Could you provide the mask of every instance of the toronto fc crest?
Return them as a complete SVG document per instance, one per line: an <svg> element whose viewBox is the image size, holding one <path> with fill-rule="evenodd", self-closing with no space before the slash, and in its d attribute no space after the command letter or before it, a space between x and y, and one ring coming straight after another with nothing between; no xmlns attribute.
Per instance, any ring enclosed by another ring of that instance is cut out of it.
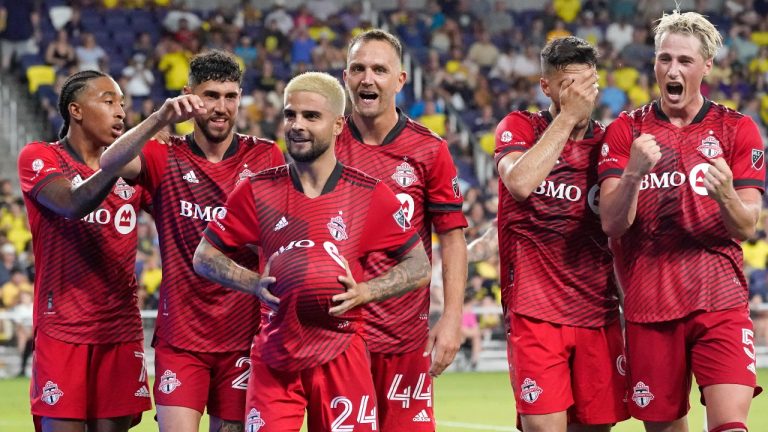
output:
<svg viewBox="0 0 768 432"><path fill-rule="evenodd" d="M722 149L718 140L714 136L710 135L703 139L701 143L697 148L697 149L701 154L710 159L716 158L722 155L723 153Z"/></svg>
<svg viewBox="0 0 768 432"><path fill-rule="evenodd" d="M641 381L634 386L632 396L633 401L640 407L643 408L647 407L654 398L654 395L650 391L649 387Z"/></svg>
<svg viewBox="0 0 768 432"><path fill-rule="evenodd" d="M521 386L521 399L528 403L534 403L539 397L543 392L543 389L537 385L536 381L526 377Z"/></svg>
<svg viewBox="0 0 768 432"><path fill-rule="evenodd" d="M408 162L404 162L396 167L395 173L391 177L399 186L404 187L408 187L418 180L414 169Z"/></svg>
<svg viewBox="0 0 768 432"><path fill-rule="evenodd" d="M236 182L236 186L242 181L255 175L256 174L249 169L247 164L243 164L244 168L239 174L238 179Z"/></svg>
<svg viewBox="0 0 768 432"><path fill-rule="evenodd" d="M126 200L130 199L132 197L136 190L125 182L122 178L118 178L113 191L114 194Z"/></svg>
<svg viewBox="0 0 768 432"><path fill-rule="evenodd" d="M258 432L261 428L261 427L265 425L265 421L261 417L260 412L253 407L249 412L247 416L245 427L245 432Z"/></svg>
<svg viewBox="0 0 768 432"><path fill-rule="evenodd" d="M51 381L47 381L43 389L41 400L47 404L52 406L56 404L63 395L64 394L59 388L57 384Z"/></svg>
<svg viewBox="0 0 768 432"><path fill-rule="evenodd" d="M170 371L171 370L166 370L163 374L161 378L159 379L158 388L160 391L166 394L170 394L178 387L182 384L176 377L176 374Z"/></svg>
<svg viewBox="0 0 768 432"><path fill-rule="evenodd" d="M331 235L335 240L340 241L345 240L349 237L346 232L346 225L339 211L339 215L331 218L327 226Z"/></svg>

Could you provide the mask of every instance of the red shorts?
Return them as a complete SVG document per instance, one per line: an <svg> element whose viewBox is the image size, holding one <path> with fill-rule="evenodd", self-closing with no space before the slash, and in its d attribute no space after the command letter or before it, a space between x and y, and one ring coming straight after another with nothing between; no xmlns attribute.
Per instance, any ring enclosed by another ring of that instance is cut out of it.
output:
<svg viewBox="0 0 768 432"><path fill-rule="evenodd" d="M385 432L398 431L430 432L435 431L435 422L433 409L432 388L432 379L428 372L430 367L431 359L423 356L423 350L417 350L402 354L393 354L371 353L371 371L376 391L381 430Z"/></svg>
<svg viewBox="0 0 768 432"><path fill-rule="evenodd" d="M144 357L143 344L141 340L122 343L102 344L76 344L60 341L40 332L36 332L33 362L33 375L30 385L31 411L34 416L83 420L132 416L151 409L151 399L147 379L147 373Z"/></svg>
<svg viewBox="0 0 768 432"><path fill-rule="evenodd" d="M212 353L186 351L172 346L158 337L155 348L155 370L156 374L154 391L155 405L188 407L203 413L207 405L209 415L229 421L241 421L244 412L246 391L250 369L250 359L245 351Z"/></svg>
<svg viewBox="0 0 768 432"><path fill-rule="evenodd" d="M587 328L555 324L538 320L515 314L510 314L510 335L508 339L508 357L510 368L510 379L514 392L518 415L539 415L567 411L568 422L588 425L611 424L627 419L625 365L622 333L619 321L600 328Z"/></svg>
<svg viewBox="0 0 768 432"><path fill-rule="evenodd" d="M282 371L269 367L262 358L258 345L254 345L252 352L252 367L245 414L245 431L274 432L297 432L301 429L306 409L308 417L307 425L309 431L377 431L376 406L373 385L370 374L368 353L361 337L355 336L344 352L325 364L294 372Z"/></svg>
<svg viewBox="0 0 768 432"><path fill-rule="evenodd" d="M632 416L645 421L667 422L680 418L689 411L689 396L693 374L701 388L715 384L739 384L756 388L755 395L762 390L756 385L755 358L755 349L753 341L753 327L746 307L722 311L708 312L697 312L685 318L669 322L655 323L627 323L627 355L629 367L629 408Z"/></svg>

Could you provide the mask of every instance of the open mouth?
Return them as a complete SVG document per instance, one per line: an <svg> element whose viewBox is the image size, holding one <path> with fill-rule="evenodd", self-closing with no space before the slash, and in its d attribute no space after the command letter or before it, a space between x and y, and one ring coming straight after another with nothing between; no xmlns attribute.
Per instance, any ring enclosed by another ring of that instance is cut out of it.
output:
<svg viewBox="0 0 768 432"><path fill-rule="evenodd" d="M308 142L311 140L307 137L299 136L288 136L288 140L293 143L303 143Z"/></svg>
<svg viewBox="0 0 768 432"><path fill-rule="evenodd" d="M378 94L371 92L366 91L362 91L360 92L359 93L359 97L364 100L368 101L372 101L377 99L378 98Z"/></svg>
<svg viewBox="0 0 768 432"><path fill-rule="evenodd" d="M666 89L668 94L677 96L682 95L684 89L682 84L678 83L669 83L666 85Z"/></svg>
<svg viewBox="0 0 768 432"><path fill-rule="evenodd" d="M121 124L123 123L113 124L112 129L113 133L119 136L120 135L122 134L125 128L123 124Z"/></svg>

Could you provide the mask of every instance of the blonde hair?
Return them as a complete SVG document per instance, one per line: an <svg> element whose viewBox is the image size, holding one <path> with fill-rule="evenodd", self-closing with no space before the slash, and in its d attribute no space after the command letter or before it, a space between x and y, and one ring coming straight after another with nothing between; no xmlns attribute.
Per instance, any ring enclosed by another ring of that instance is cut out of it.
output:
<svg viewBox="0 0 768 432"><path fill-rule="evenodd" d="M285 99L291 93L306 91L323 96L327 99L333 113L340 116L344 114L346 101L346 96L343 88L338 80L331 75L323 72L306 72L298 75L289 81L284 90Z"/></svg>
<svg viewBox="0 0 768 432"><path fill-rule="evenodd" d="M701 43L700 51L704 59L707 60L714 58L718 50L723 44L722 37L717 28L701 14L694 12L689 12L681 13L677 9L669 14L663 14L662 18L658 19L654 28L655 42L655 47L658 51L662 38L665 34L674 33L686 35L691 35L697 37Z"/></svg>

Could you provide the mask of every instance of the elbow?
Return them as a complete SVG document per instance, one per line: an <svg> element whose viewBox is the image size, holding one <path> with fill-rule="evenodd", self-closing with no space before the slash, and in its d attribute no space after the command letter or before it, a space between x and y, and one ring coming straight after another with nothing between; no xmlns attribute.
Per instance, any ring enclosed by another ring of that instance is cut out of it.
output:
<svg viewBox="0 0 768 432"><path fill-rule="evenodd" d="M617 223L613 221L607 220L602 220L601 224L603 232L610 238L618 238L622 236L627 231L628 227L623 224Z"/></svg>
<svg viewBox="0 0 768 432"><path fill-rule="evenodd" d="M522 202L526 200L531 195L532 189L523 185L518 184L515 182L508 182L510 183L505 183L505 187L512 197L516 202Z"/></svg>
<svg viewBox="0 0 768 432"><path fill-rule="evenodd" d="M202 277L206 277L206 269L204 252L202 249L202 242L197 248L193 256L192 262L195 273Z"/></svg>

